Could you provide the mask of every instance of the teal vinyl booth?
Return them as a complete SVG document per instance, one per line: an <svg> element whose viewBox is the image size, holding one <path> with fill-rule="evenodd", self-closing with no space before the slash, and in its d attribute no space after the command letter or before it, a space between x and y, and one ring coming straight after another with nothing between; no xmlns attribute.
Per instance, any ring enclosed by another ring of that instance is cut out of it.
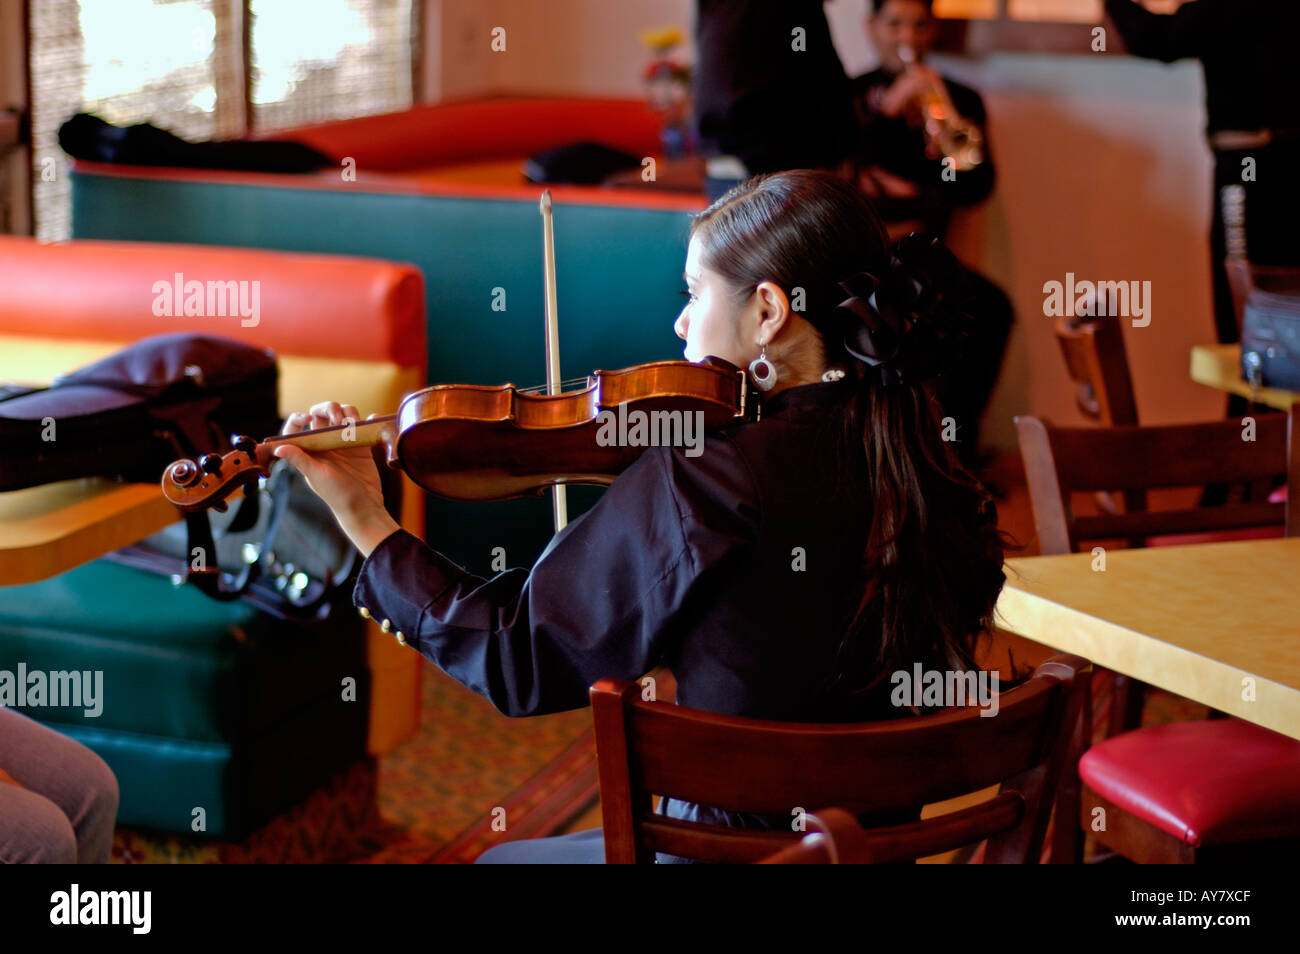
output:
<svg viewBox="0 0 1300 954"><path fill-rule="evenodd" d="M120 787L120 825L237 841L365 755L370 682L360 621L343 612L330 624L284 624L241 602L217 604L190 587L174 588L167 579L105 561L95 561L40 583L0 589L0 657L11 672L20 659L28 672L100 670L107 705L93 718L80 708L46 706L25 712L94 750L111 767ZM340 705L338 687L346 677L357 680L357 703ZM141 620L140 606L150 607L148 620Z"/></svg>
<svg viewBox="0 0 1300 954"><path fill-rule="evenodd" d="M341 169L299 176L121 167L76 163L72 175L74 237L193 243L349 254L413 263L425 276L428 382L533 385L544 381L542 222L538 205L543 186L525 183L520 170L525 157L567 142L591 138L652 159L659 142L658 117L637 100L507 99L436 104L390 116L370 117L285 133L341 160ZM581 186L553 186L561 360L563 377L683 356L672 325L681 307L680 291L691 215L705 208L704 194L670 193L647 186L618 189ZM545 500L460 504L430 497L427 503L427 538L431 545L477 573L491 575L495 548L504 548L506 566L530 566L552 533L550 504ZM600 491L577 487L568 494L574 513L589 507ZM392 411L388 408L361 408L362 413Z"/></svg>
<svg viewBox="0 0 1300 954"><path fill-rule="evenodd" d="M86 745L102 757L119 781L119 825L238 842L366 759L400 745L418 726L420 658L354 612L346 587L334 594L336 611L324 620L279 620L244 602L218 602L170 577L102 559L83 560L165 518L156 513L53 536L50 503L28 489L6 492L0 554L0 674L77 673L94 686L93 699L14 698L4 702ZM279 411L323 399L326 388L351 404L395 401L424 379L424 284L414 267L382 261L170 244L77 241L47 245L25 237L0 236L0 380L40 385L147 336L178 331L217 335L275 351ZM216 315L173 317L153 314L153 282L179 272L200 283L236 277L258 283L262 320L246 328L239 318ZM283 555L312 545L312 535L298 526L274 545ZM423 524L417 494L402 494L400 520L412 530ZM60 509L74 523L98 509L82 499ZM369 339L342 339L357 322L369 329Z"/></svg>

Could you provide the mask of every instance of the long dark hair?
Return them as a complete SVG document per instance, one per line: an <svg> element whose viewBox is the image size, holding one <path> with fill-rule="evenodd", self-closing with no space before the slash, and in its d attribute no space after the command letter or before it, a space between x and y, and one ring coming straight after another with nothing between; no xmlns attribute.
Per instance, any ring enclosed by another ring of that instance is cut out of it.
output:
<svg viewBox="0 0 1300 954"><path fill-rule="evenodd" d="M917 663L962 671L975 668L977 641L987 631L1003 580L1003 537L998 533L992 500L977 479L962 466L944 437L938 404L920 369L943 363L936 336L910 335L899 361L911 371L887 382L881 370L851 356L842 331L845 279L864 272L883 277L916 267L900 261L871 202L852 184L827 171L797 170L755 177L733 188L692 221L691 236L701 241L701 263L724 278L738 307L748 301L759 282L772 281L792 297L801 289L805 306L800 312L821 335L828 365L841 365L851 377L840 409L841 453L863 455L873 502L869 533L863 547L860 596L845 611L846 624L836 660L834 686L853 695L875 687L895 669ZM919 306L934 312L952 310L951 305ZM952 281L951 276L920 276L926 281ZM921 314L920 325L946 316Z"/></svg>

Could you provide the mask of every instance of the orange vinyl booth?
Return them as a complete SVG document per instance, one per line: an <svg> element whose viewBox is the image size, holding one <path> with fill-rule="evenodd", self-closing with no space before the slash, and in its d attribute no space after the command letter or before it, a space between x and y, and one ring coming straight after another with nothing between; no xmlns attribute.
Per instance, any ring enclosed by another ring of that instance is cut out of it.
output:
<svg viewBox="0 0 1300 954"><path fill-rule="evenodd" d="M640 157L660 154L662 118L642 99L577 97L519 96L484 99L453 100L416 106L404 111L265 132L252 138L293 139L334 158L351 157L358 170L419 174L426 169L431 180L519 185L522 160L545 150L580 141L597 141Z"/></svg>
<svg viewBox="0 0 1300 954"><path fill-rule="evenodd" d="M192 834L195 806L205 808L207 836L237 839L283 811L359 759L387 751L413 733L418 719L420 658L353 613L337 613L322 623L282 622L241 601L222 603L163 577L106 560L95 560L47 579L11 574L0 589L0 668L103 671L103 712L91 719L79 709L31 709L27 713L97 750L119 777L121 825ZM90 241L45 246L27 238L0 237L0 381L42 384L146 336L181 331L224 336L271 349L278 357L280 415L329 399L354 404L362 414L392 412L403 395L425 382L424 282L416 267L378 260L181 245ZM236 317L155 317L153 283L179 275L187 281L259 281L260 311L256 325ZM422 525L422 496L404 478L400 522L417 533ZM355 678L356 700L340 704L340 683Z"/></svg>

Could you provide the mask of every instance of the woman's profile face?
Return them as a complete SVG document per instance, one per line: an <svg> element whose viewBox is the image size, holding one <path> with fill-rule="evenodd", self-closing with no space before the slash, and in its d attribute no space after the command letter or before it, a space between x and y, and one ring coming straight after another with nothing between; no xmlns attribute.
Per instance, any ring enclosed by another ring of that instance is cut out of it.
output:
<svg viewBox="0 0 1300 954"><path fill-rule="evenodd" d="M684 354L686 361L698 362L709 356L721 358L739 367L744 367L752 361L758 350L754 341L745 341L741 335L743 309L736 307L731 300L722 276L701 265L702 249L698 237L692 237L689 244L684 277L691 297L675 322L674 330L686 343Z"/></svg>

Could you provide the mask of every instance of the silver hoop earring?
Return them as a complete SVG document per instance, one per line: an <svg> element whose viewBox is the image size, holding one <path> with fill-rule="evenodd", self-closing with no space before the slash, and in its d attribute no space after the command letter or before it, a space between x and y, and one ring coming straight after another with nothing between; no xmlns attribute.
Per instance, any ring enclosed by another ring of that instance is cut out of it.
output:
<svg viewBox="0 0 1300 954"><path fill-rule="evenodd" d="M777 376L774 365L766 357L765 344L761 348L760 356L749 364L748 369L749 374L755 386L762 391L768 391L774 386Z"/></svg>

